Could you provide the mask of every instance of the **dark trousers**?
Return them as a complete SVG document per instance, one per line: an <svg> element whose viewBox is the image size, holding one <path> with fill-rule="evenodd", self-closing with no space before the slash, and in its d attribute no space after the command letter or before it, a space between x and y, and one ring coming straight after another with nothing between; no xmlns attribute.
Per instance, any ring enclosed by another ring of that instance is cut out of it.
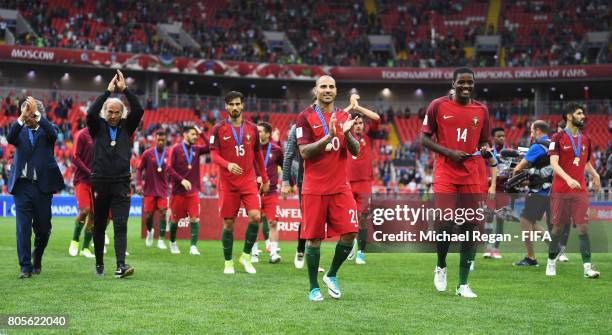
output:
<svg viewBox="0 0 612 335"><path fill-rule="evenodd" d="M125 254L127 247L127 224L131 200L129 181L121 182L105 182L96 181L92 183L94 220L94 231L93 236L96 261L96 265L104 265L104 247L105 231L107 226L109 211L111 212L112 216L114 232L114 243L117 266L125 264Z"/></svg>
<svg viewBox="0 0 612 335"><path fill-rule="evenodd" d="M51 232L51 206L52 194L47 194L40 191L36 182L25 179L19 179L16 183L13 194L16 210L16 228L17 250L20 267L22 272L31 272L33 267L40 268L44 251L48 243ZM35 237L34 242L34 252L31 251L31 240L32 230L34 230ZM32 252L33 254L33 265L32 262Z"/></svg>

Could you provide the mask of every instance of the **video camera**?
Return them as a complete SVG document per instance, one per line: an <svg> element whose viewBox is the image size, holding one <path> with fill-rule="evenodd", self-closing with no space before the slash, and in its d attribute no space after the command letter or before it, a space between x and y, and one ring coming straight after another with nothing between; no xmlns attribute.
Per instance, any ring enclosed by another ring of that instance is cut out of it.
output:
<svg viewBox="0 0 612 335"><path fill-rule="evenodd" d="M527 181L527 190L531 192L537 192L545 188L549 187L552 180L553 172L548 155L544 155L538 158L530 167L523 170L512 178L512 171L519 161L524 158L528 148L519 148L519 150L509 150L510 152L503 153L508 150L502 150L501 156L512 157L513 161L510 168L507 169L503 172L508 174L508 178L504 185L504 188L507 193L520 193L525 190L525 184ZM549 142L543 143L537 142L534 144L543 146L547 150Z"/></svg>
<svg viewBox="0 0 612 335"><path fill-rule="evenodd" d="M498 163L498 168L497 181L499 185L506 184L508 180L512 177L512 173L514 169L525 155L526 151L524 148L519 148L518 150L510 149L504 149L500 151L497 157Z"/></svg>

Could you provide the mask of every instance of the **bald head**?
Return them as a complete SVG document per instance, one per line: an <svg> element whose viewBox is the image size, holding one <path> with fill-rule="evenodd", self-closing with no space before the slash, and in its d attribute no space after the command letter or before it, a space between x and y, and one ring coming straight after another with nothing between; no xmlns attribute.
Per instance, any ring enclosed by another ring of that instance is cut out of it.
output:
<svg viewBox="0 0 612 335"><path fill-rule="evenodd" d="M337 90L335 80L331 76L325 75L318 78L316 82L315 91L315 95L318 101L318 103L324 106L333 104L337 93Z"/></svg>

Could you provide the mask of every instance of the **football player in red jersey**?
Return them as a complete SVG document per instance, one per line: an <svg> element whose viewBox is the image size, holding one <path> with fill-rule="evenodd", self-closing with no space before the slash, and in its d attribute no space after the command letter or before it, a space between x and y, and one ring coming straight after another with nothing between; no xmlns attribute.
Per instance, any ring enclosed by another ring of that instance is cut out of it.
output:
<svg viewBox="0 0 612 335"><path fill-rule="evenodd" d="M598 278L600 273L594 270L591 263L591 251L588 233L588 213L589 197L585 175L585 171L591 176L595 193L601 190L600 177L590 162L591 152L591 142L588 136L580 131L584 127L585 117L583 108L575 103L569 103L563 110L563 116L566 122L566 127L563 132L556 133L553 137L549 148L550 162L554 172L551 194L552 240L549 246L549 256L546 271L546 276L556 276L556 260L560 251L559 242L565 225L574 224L579 235L581 256L583 261L583 274L585 278Z"/></svg>
<svg viewBox="0 0 612 335"><path fill-rule="evenodd" d="M69 250L70 256L76 256L79 251L79 237L82 229L85 227L84 240L80 254L88 258L94 258L95 256L89 248L93 235L93 215L92 210L93 202L91 188L91 166L93 158L93 141L87 128L84 128L76 133L74 142L73 153L71 157L74 168L74 175L73 180L75 195L79 209L79 213L75 220L75 226L72 239Z"/></svg>
<svg viewBox="0 0 612 335"><path fill-rule="evenodd" d="M269 263L280 263L281 257L278 253L279 232L277 225L277 217L276 213L279 194L277 190L278 178L278 167L282 168L283 162L283 151L280 146L272 142L272 127L270 123L262 121L258 123L259 138L261 147L260 149L264 155L264 161L268 178L270 182L269 192L261 197L261 211L262 229L266 245L266 250L270 253ZM261 184L262 180L261 173L256 168L257 179L257 183ZM255 253L255 247L253 247L251 258L254 263L254 257L259 257Z"/></svg>
<svg viewBox="0 0 612 335"><path fill-rule="evenodd" d="M357 156L359 152L359 143L350 132L355 122L347 112L334 106L337 91L335 80L329 76L322 76L316 82L316 102L300 113L296 123L296 135L300 153L304 160L304 177L302 193L303 218L301 236L307 240L305 255L310 283L309 301L320 301L324 299L320 291L317 276L320 258L320 243L325 237L340 236L330 270L322 277L332 298L340 298L341 294L336 275L338 270L352 249L353 241L358 231L357 209L349 184L346 165L350 155Z"/></svg>
<svg viewBox="0 0 612 335"><path fill-rule="evenodd" d="M248 214L249 222L246 233L243 252L240 258L240 262L248 273L255 274L256 270L251 262L251 252L258 235L258 225L261 219L260 211L261 205L259 193L268 193L270 182L266 173L262 173L262 183L258 192L254 167L255 163L259 171L266 171L263 156L260 149L260 143L258 129L255 124L242 118L242 114L244 106L244 97L242 93L231 90L225 97L225 108L230 117L226 120L221 120L214 126L210 140L212 162L221 167L220 171L219 192L220 214L223 219L222 243L224 252L225 263L224 274L235 274L232 257L233 241L233 228L240 205L243 203Z"/></svg>
<svg viewBox="0 0 612 335"><path fill-rule="evenodd" d="M199 192L201 187L200 168L200 156L210 152L209 148L207 144L208 139L204 133L196 126L184 126L182 134L184 139L172 147L169 156L170 163L166 166L172 187L170 202L171 215L170 230L170 252L173 254L179 254L180 250L176 241L179 220L188 218L190 227L190 255L200 255L197 245L199 232L200 214L200 205ZM206 145L199 145L195 144L199 136Z"/></svg>
<svg viewBox="0 0 612 335"><path fill-rule="evenodd" d="M372 149L374 136L378 130L380 117L374 112L359 105L358 101L360 97L356 94L352 94L350 98L350 105L348 109L357 112L354 118L353 135L358 140L360 145L358 156L352 156L348 161L348 172L352 193L357 205L359 226L358 238L355 240L353 249L347 259L352 260L355 255L357 249L355 263L361 265L365 264L365 257L364 253L367 239L367 217L369 213L369 208L372 190L373 172L373 158ZM371 120L366 132L366 127L364 117Z"/></svg>
<svg viewBox="0 0 612 335"><path fill-rule="evenodd" d="M166 229L166 217L168 205L168 193L169 189L167 165L169 161L167 151L167 133L163 130L156 131L156 145L144 151L141 157L136 176L137 182L137 192L143 195L143 211L147 232L145 243L146 247L151 247L153 243L154 231L154 217L157 212L159 223L158 221L159 236L157 245L159 249L167 249L164 241Z"/></svg>
<svg viewBox="0 0 612 335"><path fill-rule="evenodd" d="M501 212L507 212L511 203L510 196L505 191L504 184L507 179L504 176L496 175L495 180L491 177L491 186L494 185L493 190L494 199L490 199L488 207L495 211L496 227L495 234L502 234L503 230L504 216ZM492 129L491 133L493 144L493 152L494 156L498 162L503 160L501 153L505 148L505 129L498 127ZM500 240L487 244L483 258L501 259L502 257L499 251ZM493 233L492 223L485 225L485 232ZM503 211L499 210L503 208L507 209Z"/></svg>
<svg viewBox="0 0 612 335"><path fill-rule="evenodd" d="M471 98L475 83L474 72L468 68L460 68L454 71L452 83L454 94L437 98L430 103L423 123L421 139L423 146L437 153L434 170L433 190L436 194L436 206L455 209L459 207L477 209L480 197L480 177L478 173L478 160L483 159L472 154L479 149L484 155L489 149L487 144L490 140L488 111L485 105ZM477 296L470 288L467 281L471 262L474 258L475 249L472 241L463 241L461 247L459 285L456 290L456 294L463 297L473 298ZM434 285L438 291L446 291L446 257L450 243L448 240L437 241L438 262L435 270ZM453 222L438 222L438 232L452 233ZM475 227L475 222L467 222L459 227L462 233L471 232Z"/></svg>

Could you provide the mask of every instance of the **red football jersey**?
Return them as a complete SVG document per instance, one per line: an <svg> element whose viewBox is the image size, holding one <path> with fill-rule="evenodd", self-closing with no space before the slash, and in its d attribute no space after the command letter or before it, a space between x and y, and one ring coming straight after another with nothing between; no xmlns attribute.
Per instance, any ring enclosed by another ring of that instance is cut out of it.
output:
<svg viewBox="0 0 612 335"><path fill-rule="evenodd" d="M156 147L151 147L143 152L140 158L141 159L138 168L139 181L142 185L144 181L143 190L144 196L167 197L169 188L167 166L169 161L168 156L169 156L170 148L166 148L165 152L158 152ZM161 162L161 171L158 171L157 159L155 153L157 151ZM199 156L193 158L199 160ZM141 177L144 171L144 178Z"/></svg>
<svg viewBox="0 0 612 335"><path fill-rule="evenodd" d="M284 156L282 148L278 145L269 141L268 144L262 145L260 143L260 149L264 157L264 161L265 163L267 158L266 171L270 182L269 190L268 194L273 194L277 191L278 187L278 169L279 165L282 168ZM255 170L257 176L260 176L260 173L257 168L257 164L254 164ZM270 153L266 159L267 149L269 144L270 146Z"/></svg>
<svg viewBox="0 0 612 335"><path fill-rule="evenodd" d="M239 145L234 137L232 130L232 125L226 120L222 120L214 126L210 140L210 147L212 151L216 151L222 158L231 163L235 163L243 169L243 173L239 176L231 174L227 169L220 169L220 186L223 191L233 192L237 191L250 190L256 187L256 178L254 169L255 155L260 150L259 141L258 130L256 125L249 121L243 121L243 132L242 145ZM239 142L240 139L240 127L234 127Z"/></svg>
<svg viewBox="0 0 612 335"><path fill-rule="evenodd" d="M569 136L563 131L553 135L549 149L549 155L559 155L559 166L571 177L581 184L581 189L572 190L563 179L555 174L553 177L552 192L557 193L574 193L587 192L587 188L585 176L585 167L591 156L591 141L587 135L581 133L580 154L578 165L574 164L576 156ZM573 136L574 144L578 145L578 136Z"/></svg>
<svg viewBox="0 0 612 335"><path fill-rule="evenodd" d="M369 181L373 180L373 159L372 150L373 136L376 131L378 131L379 121L371 121L367 132L359 137L353 133L353 136L360 142L360 148L357 156L352 156L348 161L348 167L349 181Z"/></svg>
<svg viewBox="0 0 612 335"><path fill-rule="evenodd" d="M331 151L322 150L319 154L304 161L304 177L302 189L302 194L318 194L318 195L342 193L346 190L350 190L347 174L347 159L350 154L347 147L342 129L342 123L348 119L350 115L339 108L335 110L336 120L336 135L330 143L331 147ZM325 136L324 128L318 115L312 107L308 107L298 115L296 126L296 134L298 145L309 144L317 141ZM332 113L322 113L326 125L329 125L329 121L331 117Z"/></svg>
<svg viewBox="0 0 612 335"><path fill-rule="evenodd" d="M437 143L449 149L462 151L471 154L477 152L479 143L490 142L490 136L488 110L485 105L473 99L468 105L460 105L448 97L444 96L433 100L428 107L421 131L428 135L436 137ZM476 156L469 158L461 163L457 163L442 155L437 155L434 170L434 183L449 184L480 184L480 178L478 174L478 162L481 158Z"/></svg>

